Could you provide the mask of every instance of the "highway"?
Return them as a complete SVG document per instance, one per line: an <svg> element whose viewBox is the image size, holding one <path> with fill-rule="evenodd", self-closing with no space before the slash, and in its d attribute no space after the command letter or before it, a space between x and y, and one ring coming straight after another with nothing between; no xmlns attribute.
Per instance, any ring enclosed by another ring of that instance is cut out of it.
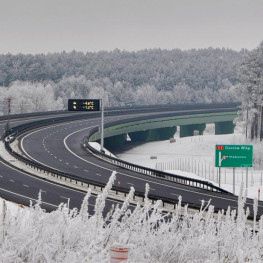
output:
<svg viewBox="0 0 263 263"><path fill-rule="evenodd" d="M83 139L86 135L88 130L99 125L101 118L91 118L93 119L77 120L41 128L23 135L19 138L21 149L27 157L53 168L75 175L81 178L88 178L103 183L107 182L112 171L117 171L117 180L115 181L116 187L120 183L121 187L129 189L132 185L136 190L143 191L147 182L150 186L150 193L172 199L176 202L178 200L178 196L182 196L184 203L194 204L199 203L201 206L201 200L210 201L214 205L216 210L222 209L226 210L229 205L232 208L237 208L237 197L225 194L217 193L155 178L124 169L105 162L97 158L85 151L80 147ZM35 199L40 188L43 192L43 198L50 211L53 204L57 206L60 202L65 202L64 198L70 198L70 203L71 207L79 207L84 194L64 187L53 185L51 188L48 183L35 178L25 179L20 175L20 181L16 179L18 175L13 171L11 180L21 184L9 190L23 194L23 190L28 197L30 191ZM107 117L106 122L115 121L119 119L125 119L135 117L130 114L126 115L117 116ZM247 205L252 213L253 200L248 200ZM259 213L263 214L263 207L260 201L259 208ZM13 185L7 179L4 184ZM0 182L4 181L4 177L0 177ZM2 176L2 163L0 169ZM30 187L23 186L23 184L28 186Z"/></svg>
<svg viewBox="0 0 263 263"><path fill-rule="evenodd" d="M62 203L69 204L69 208L76 208L80 209L83 200L87 192L80 191L50 182L43 179L32 176L16 168L10 166L0 159L0 196L6 200L27 206L32 202L32 204L36 204L40 192L41 194L41 207L49 212L57 209ZM9 120L12 127L29 122L47 118L47 116L41 117L29 117ZM95 204L96 196L92 194L89 200L89 212L93 213ZM116 205L119 201L107 200L104 213L105 214L111 209L112 205ZM0 121L0 130L4 131L6 123L6 119L5 121Z"/></svg>

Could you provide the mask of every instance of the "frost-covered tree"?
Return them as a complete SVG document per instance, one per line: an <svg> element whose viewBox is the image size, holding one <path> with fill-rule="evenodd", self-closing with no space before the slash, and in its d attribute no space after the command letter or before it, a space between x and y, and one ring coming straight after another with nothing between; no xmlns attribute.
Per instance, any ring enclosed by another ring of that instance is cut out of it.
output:
<svg viewBox="0 0 263 263"><path fill-rule="evenodd" d="M263 42L256 48L245 56L239 71L240 80L240 84L238 85L238 89L242 103L242 111L243 117L246 121L246 125L249 127L251 139L255 139L259 138L261 141L263 138Z"/></svg>
<svg viewBox="0 0 263 263"><path fill-rule="evenodd" d="M18 113L36 112L43 111L58 110L63 108L62 102L61 98L55 99L53 87L49 84L45 85L38 83L21 82L17 81L12 83L12 85L8 88L4 88L4 94L3 99L5 102L9 96L12 100L11 101L11 114Z"/></svg>
<svg viewBox="0 0 263 263"><path fill-rule="evenodd" d="M91 189L88 190L79 211L75 208L70 209L64 204L59 205L58 210L48 213L41 209L41 196L39 195L38 202L27 209L18 208L11 210L6 206L5 201L0 200L0 244L1 262L9 263L18 262L37 262L41 263L74 262L105 263L109 262L109 248L116 244L130 247L128 262L139 263L148 263L201 262L262 262L263 254L262 246L263 242L263 220L262 216L256 223L256 218L258 210L258 203L255 198L252 212L245 208L246 198L242 196L244 191L241 185L236 211L228 207L227 211L219 211L215 214L214 207L201 200L201 211L189 211L187 205L182 205L183 199L179 196L173 213L166 213L162 211L163 207L161 199L154 204L148 199L149 185L146 185L144 202L134 203L134 191L132 187L124 202L118 202L107 210L106 201L116 177L114 172L102 193L97 195L95 206L91 198ZM254 218L253 222L248 223L247 219L249 215Z"/></svg>
<svg viewBox="0 0 263 263"><path fill-rule="evenodd" d="M93 99L102 99L103 101L104 106L110 106L109 95L109 93L102 87L96 87L92 88L88 96L88 98Z"/></svg>
<svg viewBox="0 0 263 263"><path fill-rule="evenodd" d="M173 98L174 102L179 103L189 103L193 101L194 96L194 92L190 87L183 83L179 83L181 84L176 85L173 90Z"/></svg>

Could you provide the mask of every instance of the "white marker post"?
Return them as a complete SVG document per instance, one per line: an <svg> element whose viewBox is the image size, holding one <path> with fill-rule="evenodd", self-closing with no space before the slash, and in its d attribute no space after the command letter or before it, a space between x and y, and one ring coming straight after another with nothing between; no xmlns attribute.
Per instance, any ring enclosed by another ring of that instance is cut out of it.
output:
<svg viewBox="0 0 263 263"><path fill-rule="evenodd" d="M235 168L233 168L233 194L235 194Z"/></svg>
<svg viewBox="0 0 263 263"><path fill-rule="evenodd" d="M219 167L219 189L221 186L221 167Z"/></svg>
<svg viewBox="0 0 263 263"><path fill-rule="evenodd" d="M248 168L246 168L246 188L248 188Z"/></svg>
<svg viewBox="0 0 263 263"><path fill-rule="evenodd" d="M101 152L105 153L104 152L104 108L103 101L104 100L100 99L101 105L101 132L100 130L101 134Z"/></svg>

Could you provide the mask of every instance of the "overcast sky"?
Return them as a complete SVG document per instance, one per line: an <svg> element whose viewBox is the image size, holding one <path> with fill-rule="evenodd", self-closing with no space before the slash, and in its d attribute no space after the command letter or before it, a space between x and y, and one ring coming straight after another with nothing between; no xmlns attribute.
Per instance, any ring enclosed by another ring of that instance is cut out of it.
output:
<svg viewBox="0 0 263 263"><path fill-rule="evenodd" d="M179 48L184 50L193 48L222 47L238 50L242 48L252 49L258 46L263 39L263 0L0 0L0 53L42 53L68 51L76 50L85 52L89 51L112 50L116 48L129 51L154 48L169 49Z"/></svg>

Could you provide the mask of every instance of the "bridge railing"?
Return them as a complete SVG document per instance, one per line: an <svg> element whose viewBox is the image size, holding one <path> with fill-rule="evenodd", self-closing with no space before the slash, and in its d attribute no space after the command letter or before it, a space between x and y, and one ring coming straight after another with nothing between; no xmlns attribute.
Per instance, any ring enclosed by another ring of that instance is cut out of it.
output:
<svg viewBox="0 0 263 263"><path fill-rule="evenodd" d="M26 158L16 152L11 148L10 143L19 135L33 129L44 126L56 124L63 122L72 121L77 119L94 118L100 116L99 112L92 114L76 114L68 116L64 116L59 118L49 118L20 125L13 128L3 135L2 138L5 143L6 150L17 159L33 168L49 174L58 178L63 178L67 180L81 184L93 185L93 187L103 187L107 184L80 178L75 175L62 172L43 165ZM87 143L84 146L97 156L118 166L122 167L151 176L166 180L174 181L174 182L204 189L211 191L232 194L208 182L184 177L183 176L175 175L144 167L126 162L116 158L110 157L96 150ZM176 204L175 200L151 194L148 197L153 200L161 199L163 203L172 204ZM113 190L125 194L129 193L127 189L114 186ZM113 116L117 114L128 114L124 111L117 110L107 113L108 116ZM137 191L136 190L135 195L144 199L144 193ZM189 207L196 208L198 205L188 203ZM94 129L88 134L90 135L98 130ZM134 109L128 109L128 112L132 113ZM147 107L144 111L148 111Z"/></svg>
<svg viewBox="0 0 263 263"><path fill-rule="evenodd" d="M65 185L65 183L71 185L68 187L80 189L79 187L87 189L90 188L98 192L102 192L107 183L104 183L85 178L81 178L75 175L63 172L49 167L36 162L25 157L14 151L10 145L11 140L4 140L5 149L15 158L29 167L37 171L47 175L45 178L47 181L51 181L56 183ZM147 197L153 204L158 200L162 201L162 206L165 211L169 211L175 209L178 203L178 201L174 199L161 196L149 193ZM113 185L111 189L110 194L116 196L116 198L124 197L124 198L128 195L129 191L128 189L115 185ZM135 190L133 198L134 202L144 202L145 198L145 193L140 191ZM182 201L182 205L186 205L190 208L196 210L200 209L201 206L196 203L191 203ZM34 174L30 174L34 176L39 177L41 176ZM48 179L48 176L56 180Z"/></svg>
<svg viewBox="0 0 263 263"><path fill-rule="evenodd" d="M83 145L84 148L87 149L97 156L101 158L105 161L109 162L117 166L125 168L136 172L166 180L172 181L177 183L191 186L196 187L215 192L219 192L228 194L232 194L227 191L216 186L209 182L201 180L189 178L164 172L134 164L125 161L120 159L109 156L97 150L90 146L88 142L91 135L98 132L98 126L89 131L87 136ZM26 123L15 127L9 130L8 133L3 136L3 139L7 140L8 137L10 143L19 135L33 129L44 126L57 124L68 121L72 121L76 119L83 119L87 118L87 114L77 114L75 115L67 116L56 118L51 118L45 119L38 121ZM106 126L107 127L121 123L123 123L123 120L119 120L111 123L107 123ZM108 112L109 116L112 116L116 114L120 114L119 109L118 111ZM88 117L90 118L99 116L99 112L91 115L89 113ZM127 122L133 120L146 118L144 117L137 117L130 120L126 120ZM23 158L21 160L25 162L26 161L22 155Z"/></svg>
<svg viewBox="0 0 263 263"><path fill-rule="evenodd" d="M115 165L132 171L161 179L170 181L203 189L215 192L218 192L232 195L233 194L223 189L218 187L211 183L207 181L200 180L186 177L161 171L154 169L149 168L128 162L115 157L109 155L96 149L89 144L89 139L94 133L98 132L98 126L88 131L87 135L83 141L83 148L88 150L95 155L103 160ZM116 125L116 122L113 122L112 125ZM107 126L111 126L111 123L108 123Z"/></svg>

